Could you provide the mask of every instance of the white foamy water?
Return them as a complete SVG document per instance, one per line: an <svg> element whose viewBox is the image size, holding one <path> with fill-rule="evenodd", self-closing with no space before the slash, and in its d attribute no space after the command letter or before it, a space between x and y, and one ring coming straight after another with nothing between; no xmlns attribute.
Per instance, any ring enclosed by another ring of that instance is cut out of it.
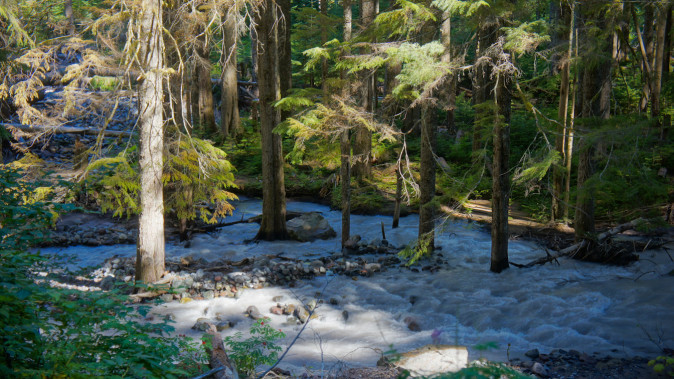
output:
<svg viewBox="0 0 674 379"><path fill-rule="evenodd" d="M236 327L225 332L224 336L247 330L253 322L242 314L251 304L270 317L273 326L281 329L289 336L281 343L285 347L294 337L301 327L285 324L286 317L268 314L274 296L284 295L283 304L311 300L319 293L325 302L317 308L318 317L311 322L285 359L283 366L297 371L303 368L331 370L343 363L350 365L374 365L382 352L391 348L402 352L431 343L431 333L436 329L441 330L441 343L467 345L474 360L481 354L474 346L494 341L500 348L482 354L489 359L505 360L508 346L511 358L535 347L544 352L556 348L574 349L584 352L600 352L615 356L630 355L655 356L660 352L658 345L674 347L674 276L669 275L674 266L667 254L661 251L643 253L639 261L628 267L611 267L561 258L560 265L550 264L527 269L510 268L499 275L489 272L490 236L470 223L455 221L445 224L435 240L448 264L436 273L412 272L405 268L392 268L368 278L360 277L355 280L346 276L319 277L310 281L299 281L296 288L271 287L244 291L239 299L224 298L180 304L176 302L160 305L153 310L158 314L173 314L176 318L176 333L199 337L191 328L198 317L215 317L216 312L237 323ZM266 254L282 253L288 257L307 259L328 255L339 250L339 238L311 243L286 241L249 244L243 241L254 238L259 226L255 224L240 224L223 228L212 234L195 236L190 248L174 245L167 245L167 257L191 255L209 260L226 259L235 260ZM416 237L418 216L401 217L399 229L391 230L391 216L352 216L352 233L359 234L366 240L381 237L380 222L385 222L387 239L396 246L404 245ZM42 249L49 253L70 254L80 266L94 265L113 255L130 256L135 255L135 245L57 248ZM532 242L510 241L509 255L512 262L525 263L546 254ZM320 211L340 236L340 213L324 206L302 202L288 202L288 211ZM237 209L230 221L261 214L260 200L244 199L236 204ZM411 332L403 320L407 317L415 318L423 331ZM337 299L339 305L329 305L329 298ZM344 321L343 310L348 311L348 319Z"/></svg>

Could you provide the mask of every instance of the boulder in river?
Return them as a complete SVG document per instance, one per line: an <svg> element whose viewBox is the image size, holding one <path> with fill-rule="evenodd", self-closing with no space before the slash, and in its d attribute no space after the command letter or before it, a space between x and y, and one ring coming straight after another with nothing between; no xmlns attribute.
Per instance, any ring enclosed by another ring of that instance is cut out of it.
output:
<svg viewBox="0 0 674 379"><path fill-rule="evenodd" d="M303 242L307 242L314 241L318 239L328 239L336 237L336 233L325 218L319 212L309 212L311 213L306 213L292 219L287 222L287 227L289 235L294 239Z"/></svg>
<svg viewBox="0 0 674 379"><path fill-rule="evenodd" d="M465 346L435 345L427 345L401 355L400 359L393 363L397 367L409 371L412 377L426 376L432 376L443 373L456 372L468 366L468 352Z"/></svg>

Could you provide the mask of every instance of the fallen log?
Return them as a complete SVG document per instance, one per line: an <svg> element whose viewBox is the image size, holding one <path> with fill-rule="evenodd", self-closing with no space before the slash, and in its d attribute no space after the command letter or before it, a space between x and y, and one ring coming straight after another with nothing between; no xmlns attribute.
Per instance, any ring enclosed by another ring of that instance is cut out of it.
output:
<svg viewBox="0 0 674 379"><path fill-rule="evenodd" d="M206 344L206 351L209 357L209 365L212 369L209 371L192 379L200 379L212 376L218 379L240 379L233 361L230 360L226 352L222 338L214 325L210 324L206 337L210 342L210 344Z"/></svg>
<svg viewBox="0 0 674 379"><path fill-rule="evenodd" d="M93 135L98 135L101 133L106 136L110 137L129 136L133 135L135 133L124 131L106 130L95 128L67 127L69 126L53 126L31 125L26 125L15 123L0 123L0 126L17 129L29 133L34 133L39 131L49 133L70 134Z"/></svg>
<svg viewBox="0 0 674 379"><path fill-rule="evenodd" d="M632 221L617 226L598 235L596 241L592 241L588 239L585 239L579 242L557 252L551 255L546 248L547 256L537 259L526 264L519 264L511 262L513 266L521 268L529 268L538 265L542 265L549 262L554 261L561 257L568 256L575 258L578 257L578 253L585 250L589 246L591 242L596 243L600 243L608 238L624 231L635 227L639 224L645 221L643 218L639 218Z"/></svg>

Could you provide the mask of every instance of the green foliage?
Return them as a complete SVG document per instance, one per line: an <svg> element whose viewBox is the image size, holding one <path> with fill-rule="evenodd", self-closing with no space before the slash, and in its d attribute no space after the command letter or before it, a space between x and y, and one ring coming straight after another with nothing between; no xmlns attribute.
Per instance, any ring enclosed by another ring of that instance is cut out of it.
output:
<svg viewBox="0 0 674 379"><path fill-rule="evenodd" d="M419 32L426 22L437 21L432 11L424 3L405 0L396 0L397 7L389 11L380 13L374 20L377 30L377 35L384 35L390 38L401 37L405 39L410 39Z"/></svg>
<svg viewBox="0 0 674 379"><path fill-rule="evenodd" d="M215 147L208 141L182 135L167 144L165 149L163 182L165 190L165 212L173 214L180 220L193 220L199 215L204 222L213 223L231 213L233 209L228 201L237 197L226 189L234 187L233 167L226 159L226 153ZM97 199L103 212L112 210L117 217L135 215L140 211L139 195L140 188L136 148L131 148L112 158L102 158L94 161L87 168L87 181L88 189ZM203 202L212 204L214 208L201 207L198 213L195 205Z"/></svg>
<svg viewBox="0 0 674 379"><path fill-rule="evenodd" d="M88 191L92 193L97 199L101 207L101 212L113 211L115 217L129 216L140 213L140 207L139 196L140 188L137 159L136 148L134 147L114 157L102 158L90 163L87 168L87 177L86 182Z"/></svg>
<svg viewBox="0 0 674 379"><path fill-rule="evenodd" d="M657 374L671 376L669 377L674 377L674 357L668 356L658 356L658 357L648 362L649 366L653 367L653 369Z"/></svg>
<svg viewBox="0 0 674 379"><path fill-rule="evenodd" d="M507 27L503 28L506 35L506 42L504 46L504 50L512 51L520 55L526 53L535 51L538 46L542 44L550 41L550 37L544 34L547 32L547 26L544 20L538 20L530 23L525 22L516 27Z"/></svg>
<svg viewBox="0 0 674 379"><path fill-rule="evenodd" d="M561 156L557 150L548 150L544 152L544 156L539 160L531 159L519 168L512 180L517 184L523 184L529 182L537 182L542 180L547 174L553 165L557 165L561 163Z"/></svg>
<svg viewBox="0 0 674 379"><path fill-rule="evenodd" d="M450 373L442 374L432 377L435 379L462 379L464 378L479 379L503 378L516 379L532 378L532 377L519 372L516 370L501 363L485 361L478 361L455 373Z"/></svg>
<svg viewBox="0 0 674 379"><path fill-rule="evenodd" d="M195 138L188 138L184 137L172 142L168 146L168 154L164 171L163 180L166 191L164 198L167 212L174 212L179 220L194 220L197 215L194 205L205 202L214 206L212 211L204 207L200 209L199 214L202 220L207 223L215 223L218 219L231 215L233 208L227 201L238 198L226 189L235 187L233 173L234 169L227 159L226 153L220 149L215 147L208 141Z"/></svg>
<svg viewBox="0 0 674 379"><path fill-rule="evenodd" d="M463 15L469 17L471 17L479 13L488 10L491 6L489 2L485 0L470 0L466 1L458 0L434 0L433 5L446 12L448 12L453 15Z"/></svg>
<svg viewBox="0 0 674 379"><path fill-rule="evenodd" d="M227 337L223 340L229 349L228 355L235 363L238 371L242 374L248 376L253 376L259 366L274 364L278 358L278 353L283 349L277 345L277 341L287 336L280 330L275 329L269 324L270 318L257 319L250 329L250 337L242 340L243 336L241 332L237 332L234 336Z"/></svg>
<svg viewBox="0 0 674 379"><path fill-rule="evenodd" d="M0 366L0 377L123 377L172 378L191 376L200 370L199 365L204 359L191 344L189 340L167 337L173 329L166 321L151 323L145 318L149 308L127 305L129 298L117 292L66 290L50 286L51 280L59 278L49 273L60 269L60 262L27 250L46 236L47 229L51 222L51 211L67 211L70 207L54 203L49 195L40 197L39 201L25 201L35 197L36 187L32 181L25 181L19 172L3 165L0 169L0 240Z"/></svg>
<svg viewBox="0 0 674 379"><path fill-rule="evenodd" d="M396 78L400 84L394 88L392 92L393 96L399 99L409 99L413 100L420 96L420 91L424 92L428 92L433 89L437 85L436 81L450 73L450 67L446 64L442 63L439 58L444 52L444 47L439 41L434 41L423 45L413 43L403 43L399 47L387 49L387 53L392 59L403 63L403 67L400 73Z"/></svg>
<svg viewBox="0 0 674 379"><path fill-rule="evenodd" d="M95 90L106 91L111 91L117 88L119 84L119 79L114 77L101 76L95 75L91 80L89 84L90 87Z"/></svg>

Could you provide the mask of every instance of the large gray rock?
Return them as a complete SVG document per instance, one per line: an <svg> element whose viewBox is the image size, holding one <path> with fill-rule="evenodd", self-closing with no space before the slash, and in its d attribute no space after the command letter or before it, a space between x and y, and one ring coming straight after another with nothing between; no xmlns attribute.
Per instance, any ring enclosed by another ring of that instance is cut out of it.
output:
<svg viewBox="0 0 674 379"><path fill-rule="evenodd" d="M427 345L406 353L402 354L400 359L393 364L402 369L409 371L412 377L427 376L433 376L441 373L456 372L468 366L468 352L465 346L435 345Z"/></svg>
<svg viewBox="0 0 674 379"><path fill-rule="evenodd" d="M294 239L303 242L313 241L317 239L328 239L336 237L336 233L326 220L320 213L314 212L310 212L294 218L287 222L287 227L289 235Z"/></svg>

